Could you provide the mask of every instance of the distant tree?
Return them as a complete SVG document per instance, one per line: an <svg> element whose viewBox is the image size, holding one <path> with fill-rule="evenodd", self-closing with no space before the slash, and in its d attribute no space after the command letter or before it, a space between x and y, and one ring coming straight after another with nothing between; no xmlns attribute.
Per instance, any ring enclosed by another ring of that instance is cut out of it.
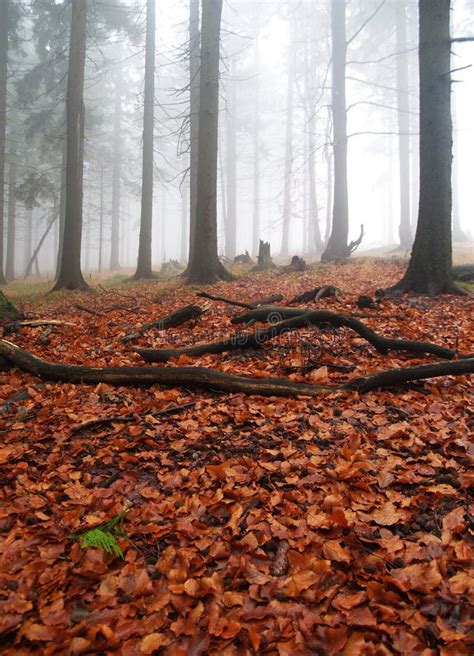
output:
<svg viewBox="0 0 474 656"><path fill-rule="evenodd" d="M451 81L450 70L450 0L419 0L419 64L420 86L420 192L417 230L409 264L404 277L393 289L432 295L460 291L452 281L452 239L451 226L452 200L451 181L452 159Z"/></svg>
<svg viewBox="0 0 474 656"><path fill-rule="evenodd" d="M284 175L283 210L283 217L282 238L280 255L286 257L289 253L290 226L291 218L291 201L292 179L293 157L293 140L294 86L295 71L296 49L296 22L294 16L290 18L290 35L288 47L288 55L289 61L287 79L287 108L286 125L285 148Z"/></svg>
<svg viewBox="0 0 474 656"><path fill-rule="evenodd" d="M6 123L7 83L8 62L9 30L11 14L11 9L9 0L2 0L0 3L0 284L4 284L6 281L4 273L3 255L4 247L4 223L5 157Z"/></svg>
<svg viewBox="0 0 474 656"><path fill-rule="evenodd" d="M237 132L236 121L237 103L236 84L233 78L235 74L235 63L233 59L230 68L230 78L227 84L226 123L226 168L227 190L227 210L225 216L225 257L232 262L236 254L237 228Z"/></svg>
<svg viewBox="0 0 474 656"><path fill-rule="evenodd" d="M219 99L219 46L221 17L223 0L206 0L203 4L202 11L200 89L197 185L197 196L195 234L192 244L192 254L188 268L187 283L208 284L221 279L228 280L232 277L226 270L218 258L217 243L217 212L216 208L217 192L218 103Z"/></svg>
<svg viewBox="0 0 474 656"><path fill-rule="evenodd" d="M346 53L347 47L345 18L346 0L333 0L331 6L332 63L332 108L333 130L334 178L334 192L332 227L330 236L321 258L322 261L328 261L347 258L349 254L347 245L349 222L347 171L347 124L346 101Z"/></svg>
<svg viewBox="0 0 474 656"><path fill-rule="evenodd" d="M396 15L396 50L398 54L397 59L397 103L398 125L399 160L400 221L399 226L399 241L401 249L407 250L411 247L413 240L410 219L410 136L410 109L408 83L407 25L406 6L405 0L398 0L395 7Z"/></svg>
<svg viewBox="0 0 474 656"><path fill-rule="evenodd" d="M8 218L7 223L8 228L5 270L5 276L8 281L12 281L15 276L15 257L16 235L16 196L17 170L16 155L14 152L10 155L12 159L9 164L8 183L8 207L7 214Z"/></svg>
<svg viewBox="0 0 474 656"><path fill-rule="evenodd" d="M196 224L197 190L199 123L200 68L200 13L199 0L190 0L189 27L189 77L190 99L189 133L190 149L190 170L189 225L189 244L188 267L190 267L194 253L195 228Z"/></svg>
<svg viewBox="0 0 474 656"><path fill-rule="evenodd" d="M120 208L121 176L121 129L122 113L121 88L119 76L116 76L114 84L114 94L115 94L114 107L113 155L112 194L112 211L111 234L110 270L115 270L120 267L119 256L120 232Z"/></svg>
<svg viewBox="0 0 474 656"><path fill-rule="evenodd" d="M65 215L63 245L57 278L53 290L87 288L88 286L83 277L81 269L82 217L83 191L84 135L84 123L85 113L83 96L86 48L87 0L72 0L70 43L67 88L66 110L67 142Z"/></svg>
<svg viewBox="0 0 474 656"><path fill-rule="evenodd" d="M134 279L153 278L152 263L152 229L154 161L153 155L154 139L154 117L155 37L156 22L155 17L155 0L147 0L146 23L145 73L144 110L143 134L142 181L141 210L139 244L137 267Z"/></svg>

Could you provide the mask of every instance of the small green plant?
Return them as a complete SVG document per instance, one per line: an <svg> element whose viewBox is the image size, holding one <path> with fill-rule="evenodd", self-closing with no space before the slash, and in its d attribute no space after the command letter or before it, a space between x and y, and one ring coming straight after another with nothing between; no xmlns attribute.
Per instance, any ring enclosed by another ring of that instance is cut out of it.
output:
<svg viewBox="0 0 474 656"><path fill-rule="evenodd" d="M82 548L97 548L101 549L105 552L123 558L123 552L117 541L117 537L126 537L126 534L122 527L125 515L125 511L121 511L109 521L102 525L89 530L82 534L74 537L75 539L79 539Z"/></svg>

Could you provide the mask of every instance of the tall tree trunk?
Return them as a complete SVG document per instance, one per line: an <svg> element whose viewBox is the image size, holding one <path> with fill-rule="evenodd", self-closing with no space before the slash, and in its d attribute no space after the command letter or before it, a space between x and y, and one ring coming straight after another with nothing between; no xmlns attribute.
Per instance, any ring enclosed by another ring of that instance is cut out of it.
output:
<svg viewBox="0 0 474 656"><path fill-rule="evenodd" d="M190 85L190 191L189 210L190 214L189 227L189 246L188 269L191 267L194 248L196 217L197 199L198 153L199 123L200 71L200 34L199 21L200 15L199 0L190 0L189 31L189 40L190 56L189 63Z"/></svg>
<svg viewBox="0 0 474 656"><path fill-rule="evenodd" d="M17 166L15 161L11 161L9 165L8 204L8 224L6 261L5 270L5 276L8 282L9 281L13 280L15 276L15 256L16 234L16 188ZM16 158L15 153L11 157Z"/></svg>
<svg viewBox="0 0 474 656"><path fill-rule="evenodd" d="M317 31L317 22L318 16L317 12L313 12L311 23L309 50L309 56L305 60L305 67L306 85L309 102L307 118L308 144L308 152L307 156L308 168L309 202L310 241L309 248L310 252L320 256L322 250L322 241L318 207L317 188L316 165L316 94L319 90L315 89L314 78L315 72L318 64L316 35Z"/></svg>
<svg viewBox="0 0 474 656"><path fill-rule="evenodd" d="M453 199L452 220L453 240L463 242L469 239L462 229L460 219L459 196L458 154L457 114L456 95L453 92L452 97L453 138L453 158L452 183Z"/></svg>
<svg viewBox="0 0 474 656"><path fill-rule="evenodd" d="M58 278L62 260L62 256L64 239L64 231L66 212L66 180L67 158L67 135L63 134L63 143L61 161L60 188L60 204L58 229L59 233L58 238L58 247L56 253L56 267L55 278Z"/></svg>
<svg viewBox="0 0 474 656"><path fill-rule="evenodd" d="M189 209L188 205L189 199L189 187L184 180L183 182L181 200L181 249L180 260L182 264L185 264L188 253L189 227Z"/></svg>
<svg viewBox="0 0 474 656"><path fill-rule="evenodd" d="M226 170L227 192L227 207L226 218L224 226L225 232L225 256L232 262L236 254L237 208L237 165L236 142L236 116L235 118L236 105L235 82L231 79L228 83L226 122ZM234 72L234 65L231 65L231 76Z"/></svg>
<svg viewBox="0 0 474 656"><path fill-rule="evenodd" d="M408 70L406 9L406 0L398 0L396 4L396 51L400 54L396 57L397 67L397 106L398 124L399 166L400 219L399 228L399 243L402 250L410 250L413 240L410 219L410 149L409 139L410 123L409 117L410 113Z"/></svg>
<svg viewBox="0 0 474 656"><path fill-rule="evenodd" d="M258 32L255 38L255 60L256 80L254 98L254 113L252 127L253 153L253 197L252 238L252 253L255 257L258 253L260 236L260 128L260 92L259 67L260 63L259 44Z"/></svg>
<svg viewBox="0 0 474 656"><path fill-rule="evenodd" d="M9 0L2 0L0 3L0 285L5 283L3 255L4 247L4 212L5 168L5 145L6 123L7 76L8 48Z"/></svg>
<svg viewBox="0 0 474 656"><path fill-rule="evenodd" d="M114 126L113 145L112 184L112 198L111 209L112 213L111 222L111 241L110 264L110 270L116 270L120 268L119 250L120 238L120 202L121 180L121 124L122 116L121 93L121 87L118 77L115 82Z"/></svg>
<svg viewBox="0 0 474 656"><path fill-rule="evenodd" d="M334 199L333 208L332 231L321 260L326 261L345 259L350 255L347 242L349 222L348 198L347 161L347 126L345 76L346 60L346 35L345 16L346 0L333 0L331 7L332 61L332 103L334 155Z"/></svg>
<svg viewBox="0 0 474 656"><path fill-rule="evenodd" d="M86 42L87 8L87 0L72 0L72 10L68 75L66 109L67 137L66 196L66 210L63 243L59 273L53 290L64 289L88 288L81 271L81 253L82 231L84 135L84 104L83 100Z"/></svg>
<svg viewBox="0 0 474 656"><path fill-rule="evenodd" d="M451 189L452 143L450 55L450 0L419 0L419 62L420 84L420 194L418 224L410 261L405 275L396 288L430 295L458 291L452 282L452 256L451 223L452 199Z"/></svg>
<svg viewBox="0 0 474 656"><path fill-rule="evenodd" d="M218 126L219 72L219 47L222 0L208 0L203 4L201 50L200 85L198 172L195 236L193 242L193 251L188 270L187 283L209 284L219 279L230 279L231 277L218 259L217 242L217 215L216 206Z"/></svg>
<svg viewBox="0 0 474 656"><path fill-rule="evenodd" d="M98 265L98 271L101 272L102 270L103 238L103 233L104 211L104 167L102 159L100 165L100 195L99 218L99 242Z"/></svg>
<svg viewBox="0 0 474 656"><path fill-rule="evenodd" d="M27 267L31 257L32 245L32 234L33 210L29 208L26 213L26 221L24 239L24 264L23 268L24 272L24 277L26 277L26 273Z"/></svg>
<svg viewBox="0 0 474 656"><path fill-rule="evenodd" d="M289 249L291 211L292 172L293 158L292 146L293 132L293 121L294 87L296 51L296 30L295 19L292 17L290 24L289 53L289 58L287 82L287 113L285 145L284 184L282 237L280 255L284 257L288 256Z"/></svg>
<svg viewBox="0 0 474 656"><path fill-rule="evenodd" d="M153 277L152 266L152 226L153 204L153 173L154 163L153 159L154 123L154 88L155 66L155 0L147 0L146 33L145 76L143 139L142 176L141 215L137 269L133 278L137 279Z"/></svg>

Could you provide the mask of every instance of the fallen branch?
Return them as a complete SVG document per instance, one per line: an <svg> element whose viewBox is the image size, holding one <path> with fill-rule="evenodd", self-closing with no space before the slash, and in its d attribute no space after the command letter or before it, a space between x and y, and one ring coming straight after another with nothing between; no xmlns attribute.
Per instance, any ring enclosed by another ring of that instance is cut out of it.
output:
<svg viewBox="0 0 474 656"><path fill-rule="evenodd" d="M143 412L138 415L116 415L107 417L92 419L84 422L72 429L72 433L77 433L86 430L92 429L112 423L131 423L139 421L148 416L155 418L160 416L176 414L194 406L197 402L191 402L176 406L172 406L153 413L147 412Z"/></svg>
<svg viewBox="0 0 474 656"><path fill-rule="evenodd" d="M296 329L303 328L313 325L327 324L337 327L348 327L365 339L378 351L384 354L391 350L422 354L430 354L447 359L453 359L456 355L456 351L428 342L390 338L380 335L360 321L350 316L323 310L301 314L291 318L273 323L266 327L258 328L253 332L239 332L229 336L220 341L200 344L188 347L155 349L141 348L135 350L148 362L167 362L169 358L183 355L190 356L199 356L209 353L215 354L230 351L251 348L260 348L268 341L280 335Z"/></svg>
<svg viewBox="0 0 474 656"><path fill-rule="evenodd" d="M169 328L178 326L186 322L199 317L208 309L207 305L190 304L168 315L163 316L157 320L143 324L138 330L132 333L128 334L121 338L121 343L128 343L138 338L147 331L151 329L163 330Z"/></svg>
<svg viewBox="0 0 474 656"><path fill-rule="evenodd" d="M317 303L321 298L328 297L336 297L340 290L336 287L331 285L323 285L302 293L289 301L290 305L294 303L305 303L313 301Z"/></svg>
<svg viewBox="0 0 474 656"><path fill-rule="evenodd" d="M222 302L230 305L240 307L251 310L261 306L273 303L278 302L284 298L281 294L276 294L262 299L247 303L217 295L213 295L206 292L198 292L197 296L211 300Z"/></svg>
<svg viewBox="0 0 474 656"><path fill-rule="evenodd" d="M156 384L172 387L195 387L230 392L268 396L316 396L323 393L348 390L364 392L380 388L387 388L407 382L448 375L474 374L474 358L403 368L386 370L375 374L354 379L338 386L313 385L295 382L287 379L255 378L231 375L200 367L159 367L149 366L91 367L47 362L5 340L0 340L0 355L10 363L24 371L46 380L65 382L76 384L95 384L102 383L121 386L140 386Z"/></svg>
<svg viewBox="0 0 474 656"><path fill-rule="evenodd" d="M53 326L60 326L62 325L72 327L76 326L77 324L70 322L61 320L47 319L39 319L35 320L23 320L16 322L18 326L25 327Z"/></svg>

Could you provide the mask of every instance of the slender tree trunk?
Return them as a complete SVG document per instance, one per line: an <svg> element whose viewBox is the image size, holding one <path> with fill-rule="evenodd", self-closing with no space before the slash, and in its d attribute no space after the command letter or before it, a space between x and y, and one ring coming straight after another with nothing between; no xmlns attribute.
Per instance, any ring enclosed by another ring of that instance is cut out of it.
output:
<svg viewBox="0 0 474 656"><path fill-rule="evenodd" d="M26 213L26 220L24 242L24 264L23 268L24 272L24 277L26 277L26 273L27 267L31 257L32 245L32 232L33 210L29 208Z"/></svg>
<svg viewBox="0 0 474 656"><path fill-rule="evenodd" d="M406 4L405 0L398 0L396 4L396 51L400 54L396 57L397 67L397 98L399 161L400 221L399 226L399 243L402 250L410 250L413 240L410 219L410 146L409 142L410 120L410 110L409 95L407 43Z"/></svg>
<svg viewBox="0 0 474 656"><path fill-rule="evenodd" d="M430 295L457 291L452 281L452 257L451 224L452 198L451 190L452 146L450 57L450 0L419 0L419 62L420 84L420 195L418 224L410 261L405 275L396 287L404 291L413 291Z"/></svg>
<svg viewBox="0 0 474 656"><path fill-rule="evenodd" d="M189 201L189 187L184 180L183 185L181 199L181 249L180 260L182 264L185 264L188 252L189 228L189 209L188 205Z"/></svg>
<svg viewBox="0 0 474 656"><path fill-rule="evenodd" d="M285 144L284 188L283 207L283 215L282 238L280 256L287 257L289 253L291 210L292 175L293 155L292 149L293 129L294 80L295 76L296 47L296 33L295 18L291 18L290 27L289 50L289 60L287 82L287 114Z"/></svg>
<svg viewBox="0 0 474 656"><path fill-rule="evenodd" d="M195 237L193 241L193 254L190 260L187 279L188 283L208 284L220 279L230 279L231 277L218 259L217 242L217 214L216 210L217 194L218 101L219 97L219 46L222 0L207 0L203 5L201 49L200 87L198 173Z"/></svg>
<svg viewBox="0 0 474 656"><path fill-rule="evenodd" d="M144 111L143 136L142 181L141 214L137 269L133 278L137 279L153 277L152 266L152 226L153 204L153 170L154 166L153 155L154 129L154 88L155 66L155 0L147 0L146 33L145 76Z"/></svg>
<svg viewBox="0 0 474 656"><path fill-rule="evenodd" d="M308 153L307 157L308 167L309 207L310 239L309 250L319 256L322 251L322 241L318 207L316 165L316 117L315 94L318 90L313 87L315 87L313 79L318 65L316 48L317 12L314 12L311 24L309 51L309 58L307 57L305 63L306 83L307 93L310 100L307 119L308 143Z"/></svg>
<svg viewBox="0 0 474 656"><path fill-rule="evenodd" d="M260 64L259 43L259 38L257 33L255 40L255 68L257 76L256 79L254 99L254 112L252 128L253 144L253 215L252 219L253 223L252 234L252 253L255 257L258 253L260 236L260 91L259 68Z"/></svg>
<svg viewBox="0 0 474 656"><path fill-rule="evenodd" d="M344 259L350 255L347 245L349 221L348 197L347 162L347 127L345 77L346 59L346 38L345 15L346 0L333 0L331 7L332 63L332 103L334 154L334 196L332 229L330 237L321 259L325 261Z"/></svg>
<svg viewBox="0 0 474 656"><path fill-rule="evenodd" d="M4 273L3 250L4 252L4 205L5 173L5 150L6 116L7 84L8 44L9 0L2 0L0 3L0 284L4 284L6 281Z"/></svg>
<svg viewBox="0 0 474 656"><path fill-rule="evenodd" d="M189 62L190 84L190 192L189 209L190 213L189 230L189 246L188 269L191 267L194 248L196 217L197 199L198 154L199 122L200 74L200 34L199 21L200 15L199 0L190 0L189 31L190 57Z"/></svg>
<svg viewBox="0 0 474 656"><path fill-rule="evenodd" d="M88 288L81 271L81 253L82 231L84 135L84 106L83 97L86 45L87 5L87 0L72 0L72 10L66 107L67 111L67 155L66 178L66 213L64 229L64 235L60 266L54 290L65 288L69 289Z"/></svg>
<svg viewBox="0 0 474 656"><path fill-rule="evenodd" d="M103 231L104 209L104 167L103 162L101 159L100 168L100 197L99 220L99 243L98 264L98 268L99 274L102 270L102 264L103 242Z"/></svg>
<svg viewBox="0 0 474 656"><path fill-rule="evenodd" d="M166 211L167 213L166 204L166 195L163 188L161 198L161 223L160 221L161 229L161 261L162 263L166 262L167 255L166 250Z"/></svg>
<svg viewBox="0 0 474 656"><path fill-rule="evenodd" d="M452 176L453 198L453 208L452 212L453 216L452 220L453 240L462 242L468 240L467 236L462 229L460 219L459 196L458 154L457 114L456 95L454 92L452 98L453 135L453 165Z"/></svg>
<svg viewBox="0 0 474 656"><path fill-rule="evenodd" d="M9 281L13 280L15 276L15 259L16 225L16 188L17 166L13 160L9 165L8 204L8 224L6 261L5 270L5 276L8 282ZM15 153L11 157L16 158Z"/></svg>
<svg viewBox="0 0 474 656"><path fill-rule="evenodd" d="M66 214L66 178L67 156L67 137L65 133L63 136L63 142L61 162L60 187L60 206L59 223L58 227L59 233L58 247L56 253L56 279L58 279L62 257L64 238L64 230Z"/></svg>
<svg viewBox="0 0 474 656"><path fill-rule="evenodd" d="M226 218L224 226L225 232L225 255L232 262L236 255L237 207L237 164L236 141L236 105L235 82L231 79L228 83L226 122L226 170L227 192L227 207ZM231 64L231 76L234 72L234 66Z"/></svg>
<svg viewBox="0 0 474 656"><path fill-rule="evenodd" d="M303 256L310 252L310 248L309 244L312 242L312 228L311 223L309 220L308 203L309 189L308 178L309 180L308 166L305 164L303 171L303 205L302 210L303 212L302 247ZM304 131L303 152L304 162L307 163L309 158L308 137L307 127Z"/></svg>
<svg viewBox="0 0 474 656"><path fill-rule="evenodd" d="M112 186L112 198L111 209L112 213L111 222L111 242L110 265L110 270L116 270L120 268L119 252L120 236L120 202L121 180L121 141L122 137L121 132L122 107L121 102L121 90L120 81L116 78L115 83L114 129L113 144Z"/></svg>
<svg viewBox="0 0 474 656"><path fill-rule="evenodd" d="M50 219L44 232L37 244L26 266L25 271L24 277L28 278L34 263L35 266L36 274L40 276L39 264L38 259L38 255L40 251L42 246L46 239L52 227L58 219L58 208L56 202L53 208ZM39 221L35 222L35 243L37 238Z"/></svg>

